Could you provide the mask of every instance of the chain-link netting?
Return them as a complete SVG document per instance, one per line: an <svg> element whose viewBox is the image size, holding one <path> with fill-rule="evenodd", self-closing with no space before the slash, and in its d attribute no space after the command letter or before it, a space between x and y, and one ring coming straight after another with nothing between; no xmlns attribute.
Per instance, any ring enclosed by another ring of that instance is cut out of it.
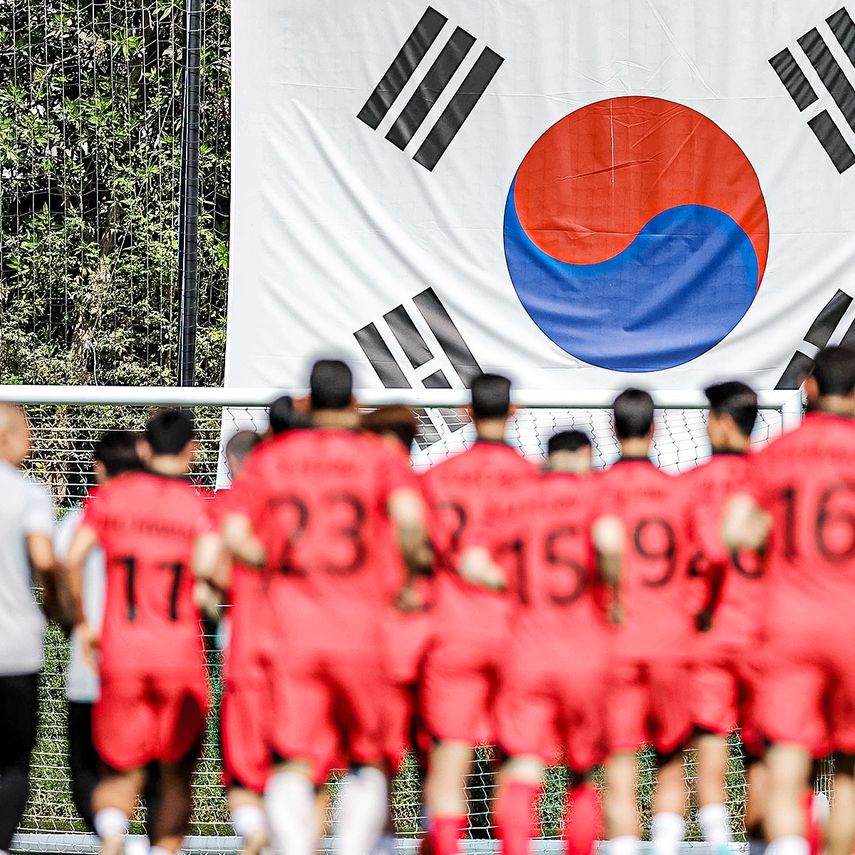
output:
<svg viewBox="0 0 855 855"><path fill-rule="evenodd" d="M60 514L79 503L93 482L91 455L93 443L106 428L140 430L152 408L140 406L48 405L28 408L33 431L33 452L28 468L50 486ZM62 673L67 653L66 641L55 627L48 633L46 667L43 680L40 736L34 762L33 793L24 821L23 830L46 832L83 831L71 804L66 764L65 705ZM549 436L557 430L576 428L587 431L593 440L596 466L607 464L619 454L607 409L523 409L510 421L508 439L535 461L543 457ZM220 456L221 438L238 427L264 431L268 425L264 409L199 407L194 409L200 444L194 474L200 484L213 488L223 472ZM704 413L700 409L658 410L654 457L665 469L686 470L708 456ZM231 830L219 781L215 714L211 722L204 757L196 778L193 835L231 835ZM420 410L421 438L414 450L415 465L421 469L472 443L473 428L459 411L435 408ZM489 749L480 749L469 780L470 837L492 837L491 804L494 785L492 757ZM401 836L413 836L419 829L421 794L416 765L410 761L393 787L396 831ZM564 806L565 772L556 768L551 771L540 803L545 836L560 835ZM735 833L741 834L744 791L741 745L734 739L728 793ZM753 440L761 445L780 433L784 423L780 410L762 409ZM653 786L652 758L644 756L639 797L646 823ZM219 692L217 655L212 655L212 683L215 699ZM694 777L691 756L687 775ZM697 835L696 827L690 824L690 834Z"/></svg>

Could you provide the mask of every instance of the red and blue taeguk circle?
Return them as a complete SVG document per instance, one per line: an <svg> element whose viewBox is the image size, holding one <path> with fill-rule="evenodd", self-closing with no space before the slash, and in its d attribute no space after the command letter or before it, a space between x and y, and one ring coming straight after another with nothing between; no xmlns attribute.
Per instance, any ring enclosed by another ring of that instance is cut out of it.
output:
<svg viewBox="0 0 855 855"><path fill-rule="evenodd" d="M591 104L562 118L537 140L520 164L508 194L504 220L504 245L508 269L518 297L537 326L559 347L583 361L608 369L632 372L656 371L682 364L708 351L731 332L750 306L761 284L770 240L767 209L755 171L739 146L710 119L683 105L651 97L622 97Z"/></svg>

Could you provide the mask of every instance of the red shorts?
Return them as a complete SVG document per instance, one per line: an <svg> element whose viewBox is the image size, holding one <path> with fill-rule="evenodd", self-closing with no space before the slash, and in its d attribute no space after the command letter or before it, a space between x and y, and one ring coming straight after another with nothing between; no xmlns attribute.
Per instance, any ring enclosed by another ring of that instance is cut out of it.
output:
<svg viewBox="0 0 855 855"><path fill-rule="evenodd" d="M387 764L394 775L401 770L407 753L412 746L414 728L415 706L415 691L411 686L389 685L383 712L384 755Z"/></svg>
<svg viewBox="0 0 855 855"><path fill-rule="evenodd" d="M382 708L387 697L379 653L304 650L298 655L290 655L276 664L273 697L272 750L283 760L306 760L311 764L316 780L322 780L330 770L340 763L374 763L382 761L384 753Z"/></svg>
<svg viewBox="0 0 855 855"><path fill-rule="evenodd" d="M386 673L392 683L400 685L416 683L420 678L426 655L432 638L434 624L431 610L406 614L394 609L384 621L382 628L384 665Z"/></svg>
<svg viewBox="0 0 855 855"><path fill-rule="evenodd" d="M748 753L756 758L762 756L765 747L757 728L755 713L757 687L759 680L759 666L747 655L747 651L709 655L694 663L691 675L690 701L692 712L693 724L699 729L723 736L729 735L739 728L742 741Z"/></svg>
<svg viewBox="0 0 855 855"><path fill-rule="evenodd" d="M514 657L503 674L497 707L499 742L505 752L511 756L535 755L548 764L553 764L561 755L568 767L575 772L585 772L605 760L606 738L604 724L607 696L606 689L608 663L605 657L587 653L576 657L565 657L562 662L544 662L542 657Z"/></svg>
<svg viewBox="0 0 855 855"><path fill-rule="evenodd" d="M662 754L668 754L688 744L692 731L692 720L689 700L690 684L690 669L688 663L677 660L652 660L638 661L618 659L612 665L609 683L606 724L610 751L636 751L647 743Z"/></svg>
<svg viewBox="0 0 855 855"><path fill-rule="evenodd" d="M163 675L102 676L100 697L93 710L93 740L99 756L114 770L123 771L142 767L153 761L175 765L199 751L203 737L209 701L205 672L193 671Z"/></svg>
<svg viewBox="0 0 855 855"><path fill-rule="evenodd" d="M432 737L445 741L461 741L472 745L496 742L496 730L494 710L508 643L498 643L492 638L475 639L444 636L440 633L425 662L421 701L425 727Z"/></svg>
<svg viewBox="0 0 855 855"><path fill-rule="evenodd" d="M259 794L263 793L269 773L271 763L269 742L271 726L271 699L269 682L258 674L236 676L226 682L223 694L220 723L223 764L222 780L225 787L240 787Z"/></svg>
<svg viewBox="0 0 855 855"><path fill-rule="evenodd" d="M762 733L771 743L785 743L803 747L817 758L831 751L855 754L855 658L852 654L852 640L833 632L835 628L830 621L828 626L817 629L812 633L782 631L770 639L766 649L757 695L757 720Z"/></svg>

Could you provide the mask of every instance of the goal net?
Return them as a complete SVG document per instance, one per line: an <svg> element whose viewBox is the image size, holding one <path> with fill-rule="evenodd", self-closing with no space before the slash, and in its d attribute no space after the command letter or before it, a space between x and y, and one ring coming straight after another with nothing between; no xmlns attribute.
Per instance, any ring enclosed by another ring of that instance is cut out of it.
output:
<svg viewBox="0 0 855 855"><path fill-rule="evenodd" d="M50 487L59 516L80 503L93 482L92 445L106 429L140 430L152 410L167 405L190 407L195 414L200 446L193 477L205 487L223 486L227 478L221 452L222 440L237 429L267 429L266 405L280 393L276 390L0 386L0 399L25 404L32 424L33 452L27 465L30 472ZM15 847L18 851L68 853L95 852L98 843L86 832L72 805L67 768L66 711L63 676L68 648L62 633L52 626L46 640L46 665L42 680L39 736L33 764L31 797ZM596 466L607 465L619 455L608 412L614 392L550 395L521 392L516 395L519 409L509 424L508 440L534 461L543 458L548 438L556 431L577 427L592 437ZM420 470L469 445L475 437L464 410L465 391L441 390L420 393L370 390L357 395L366 410L387 403L404 403L416 408L422 431L414 451L414 465ZM654 392L657 409L653 457L665 470L684 471L710 455L705 432L704 399L698 392ZM217 714L211 718L204 756L195 779L195 810L188 850L202 853L236 849L219 780ZM490 748L480 748L469 778L470 838L492 839L494 831L491 815L493 781ZM802 403L799 393L764 393L753 441L760 446L801 421ZM395 827L399 838L413 838L419 830L420 787L411 762L394 783ZM561 769L552 769L540 803L544 838L560 836L566 778ZM741 835L744 789L741 746L735 737L728 791L735 833ZM650 757L643 757L639 799L647 823L653 781ZM218 662L215 656L210 670L215 700L220 692ZM690 822L690 838L698 832ZM690 757L688 776L694 773Z"/></svg>

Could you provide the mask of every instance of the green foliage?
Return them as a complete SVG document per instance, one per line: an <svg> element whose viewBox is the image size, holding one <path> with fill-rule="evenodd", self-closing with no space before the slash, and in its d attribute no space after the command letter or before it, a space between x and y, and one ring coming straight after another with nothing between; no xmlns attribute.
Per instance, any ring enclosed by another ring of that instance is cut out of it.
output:
<svg viewBox="0 0 855 855"><path fill-rule="evenodd" d="M0 10L0 383L170 384L176 373L177 249L176 236L184 28L183 3L164 0L118 2L66 0L4 0ZM206 0L203 32L200 263L201 296L199 313L198 378L203 385L222 382L228 254L230 90L229 11L228 0Z"/></svg>

